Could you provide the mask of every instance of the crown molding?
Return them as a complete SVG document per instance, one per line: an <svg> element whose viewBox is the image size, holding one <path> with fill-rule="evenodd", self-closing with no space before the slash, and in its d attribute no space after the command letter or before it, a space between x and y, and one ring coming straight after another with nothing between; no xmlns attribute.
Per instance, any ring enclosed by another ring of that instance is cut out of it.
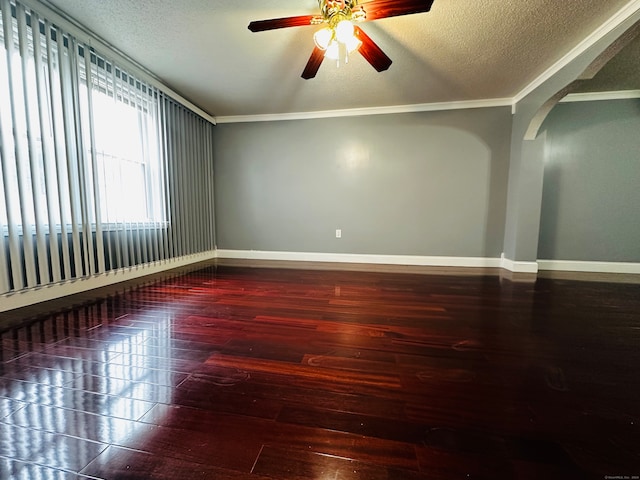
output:
<svg viewBox="0 0 640 480"><path fill-rule="evenodd" d="M281 121L360 116L423 112L467 109L512 106L513 101L510 97L491 99L446 102L376 107L302 112L271 114L229 116L216 116L216 124L232 123Z"/></svg>
<svg viewBox="0 0 640 480"><path fill-rule="evenodd" d="M245 123L279 121L302 120L343 117L378 115L440 111L500 107L511 107L512 114L516 113L517 100L508 98L498 98L494 99L447 102L362 108L273 114L243 115L237 116L222 116L214 118L217 124L234 123ZM574 93L568 95L559 101L562 103L592 101L631 99L640 98L640 90L625 90L621 91Z"/></svg>
<svg viewBox="0 0 640 480"><path fill-rule="evenodd" d="M585 102L596 101L627 100L625 99L636 99L640 98L640 90L625 90L621 91L590 92L588 92L567 94L559 103Z"/></svg>
<svg viewBox="0 0 640 480"><path fill-rule="evenodd" d="M511 102L515 105L540 86L555 75L601 39L634 15L640 16L640 0L632 0L603 24L583 40L559 60L541 74L516 95L515 95Z"/></svg>

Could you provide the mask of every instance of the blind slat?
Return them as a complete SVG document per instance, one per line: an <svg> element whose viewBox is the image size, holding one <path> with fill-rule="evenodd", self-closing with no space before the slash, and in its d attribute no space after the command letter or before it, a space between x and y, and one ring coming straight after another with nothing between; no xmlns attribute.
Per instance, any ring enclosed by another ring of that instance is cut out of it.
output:
<svg viewBox="0 0 640 480"><path fill-rule="evenodd" d="M48 236L48 251L50 258L49 274L51 279L58 283L61 279L58 235L56 227L57 223L55 212L57 203L57 199L54 193L56 188L56 181L53 177L55 157L50 134L51 130L51 121L48 110L47 93L45 82L44 68L41 47L41 41L45 41L47 59L50 53L49 47L50 43L47 33L50 29L48 22L44 21L44 37L41 37L39 28L34 30L34 54L36 66L36 78L39 120L43 160L44 185L46 198ZM35 22L39 24L38 17L34 15ZM51 63L47 63L47 70L51 69Z"/></svg>
<svg viewBox="0 0 640 480"><path fill-rule="evenodd" d="M19 183L21 190L21 199L24 195L24 206L29 202L29 207L24 207L23 224L23 235L30 238L23 238L26 273L29 287L33 287L40 283L49 283L48 262L45 236L44 207L43 202L39 201L37 186L41 176L42 168L38 148L36 143L40 133L38 118L34 118L33 104L37 104L36 92L31 87L36 81L36 75L34 63L29 61L29 42L27 36L27 28L26 13L24 7L18 3L16 11L17 15L19 48L22 70L22 85L24 105L28 163L24 159L18 158L18 164L24 164L23 175L28 175L29 180L24 176ZM26 216L27 211L31 209L32 204L34 221L33 228L29 234L27 227L30 223ZM35 246L33 242L32 231L35 231ZM35 38L31 46L36 49ZM22 154L26 154L23 149Z"/></svg>
<svg viewBox="0 0 640 480"><path fill-rule="evenodd" d="M88 137L89 145L82 150L89 155L91 168L89 173L86 177L91 186L91 199L94 207L92 212L95 226L95 255L97 258L97 272L91 273L104 273L106 269L105 266L105 254L100 207L100 202L101 198L99 184L100 184L96 159L95 134L93 122L87 120L88 129ZM90 60L91 56L87 52L84 56L85 64L85 70L87 89L87 107L89 118L92 118L94 113L93 109L92 90L92 70ZM88 213L87 216L86 227L91 232L91 224ZM94 266L96 262L91 261L91 265ZM93 257L93 249L91 251Z"/></svg>
<svg viewBox="0 0 640 480"><path fill-rule="evenodd" d="M25 288L26 284L23 274L21 248L18 217L22 224L23 207L19 189L20 177L19 163L15 160L22 158L18 140L14 137L19 137L19 131L16 127L16 99L13 70L14 56L13 25L9 0L2 0L4 46L6 54L6 62L7 82L9 97L9 105L11 114L13 135L11 140L13 148L13 155L9 152L9 148L5 147L5 153L2 165L4 178L6 183L4 187L6 199L8 229L9 254L11 261L11 274L14 289L20 289ZM18 188L12 195L10 190L14 177ZM3 145L10 139L7 135L3 140Z"/></svg>
<svg viewBox="0 0 640 480"><path fill-rule="evenodd" d="M76 186L80 184L77 166L77 133L75 129L75 113L74 108L72 80L75 63L71 61L75 56L71 53L65 52L63 35L58 35L58 48L61 67L61 89L62 109L66 151L65 156L67 177L66 182L69 205L71 232L71 256L74 269L73 276L80 277L84 275L83 266L83 249L81 245L81 234L79 228L81 224L80 200L81 196ZM69 38L69 45L72 53L75 47L74 40Z"/></svg>

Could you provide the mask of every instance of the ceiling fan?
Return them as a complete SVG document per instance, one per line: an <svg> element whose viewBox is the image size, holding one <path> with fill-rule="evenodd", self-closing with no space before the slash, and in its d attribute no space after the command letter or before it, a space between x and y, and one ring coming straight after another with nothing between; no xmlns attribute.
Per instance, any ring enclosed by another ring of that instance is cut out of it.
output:
<svg viewBox="0 0 640 480"><path fill-rule="evenodd" d="M253 32L257 32L275 29L311 25L325 26L314 34L315 47L301 76L305 79L314 78L325 57L338 61L348 62L348 54L357 51L379 72L387 70L393 62L370 37L359 27L352 22L370 21L385 18L426 12L430 11L434 0L373 0L359 5L357 0L319 0L321 15L305 15L249 22L248 28Z"/></svg>

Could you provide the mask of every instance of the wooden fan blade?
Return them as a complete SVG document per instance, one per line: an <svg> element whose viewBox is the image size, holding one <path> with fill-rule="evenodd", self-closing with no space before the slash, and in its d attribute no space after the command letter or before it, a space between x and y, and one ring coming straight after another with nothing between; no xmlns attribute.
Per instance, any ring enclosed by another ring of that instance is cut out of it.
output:
<svg viewBox="0 0 640 480"><path fill-rule="evenodd" d="M362 29L355 25L355 34L362 44L358 50L367 61L379 72L383 71L388 69L392 63L392 61L380 48Z"/></svg>
<svg viewBox="0 0 640 480"><path fill-rule="evenodd" d="M316 46L313 51L303 72L301 76L304 79L310 79L315 77L324 58L325 52Z"/></svg>
<svg viewBox="0 0 640 480"><path fill-rule="evenodd" d="M360 4L366 13L366 21L376 20L384 18L428 12L431 8L434 0L373 0L373 1Z"/></svg>
<svg viewBox="0 0 640 480"><path fill-rule="evenodd" d="M319 18L315 15L305 15L301 16L289 17L256 21L251 21L248 27L252 32L257 32L275 29L293 27L311 25L313 20Z"/></svg>

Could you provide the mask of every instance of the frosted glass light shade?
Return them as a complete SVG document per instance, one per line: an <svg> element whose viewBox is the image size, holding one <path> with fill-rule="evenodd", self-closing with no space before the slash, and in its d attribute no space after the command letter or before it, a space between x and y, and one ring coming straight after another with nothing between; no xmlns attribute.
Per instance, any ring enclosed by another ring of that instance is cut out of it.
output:
<svg viewBox="0 0 640 480"><path fill-rule="evenodd" d="M362 44L362 43L357 37L353 36L351 36L345 43L346 48L349 53L351 53L358 49Z"/></svg>
<svg viewBox="0 0 640 480"><path fill-rule="evenodd" d="M354 27L352 23L348 20L343 20L337 23L335 30L336 30L336 39L340 42L346 44L350 38L353 38L354 34Z"/></svg>
<svg viewBox="0 0 640 480"><path fill-rule="evenodd" d="M334 39L328 46L326 50L325 57L334 60L338 60L340 56L340 50L338 42Z"/></svg>
<svg viewBox="0 0 640 480"><path fill-rule="evenodd" d="M326 27L317 31L314 35L314 41L318 48L323 49L321 50L326 50L332 40L333 36L333 32L330 28Z"/></svg>

